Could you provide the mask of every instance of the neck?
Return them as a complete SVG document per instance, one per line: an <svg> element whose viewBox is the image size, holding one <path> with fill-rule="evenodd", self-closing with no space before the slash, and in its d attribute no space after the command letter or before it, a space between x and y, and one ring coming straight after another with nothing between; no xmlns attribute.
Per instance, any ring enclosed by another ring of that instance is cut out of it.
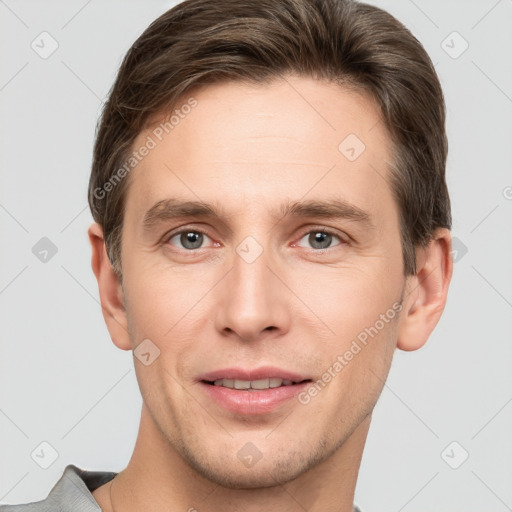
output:
<svg viewBox="0 0 512 512"><path fill-rule="evenodd" d="M312 512L325 512L330 510L338 512L352 512L355 488L362 455L371 419L370 415L359 425L345 442L329 457L293 480L268 487L245 489L227 488L209 480L194 470L170 444L155 424L147 408L143 405L138 436L134 450L128 466L117 475L113 489L113 509L128 512L139 510L154 512L167 511L171 503L173 509L190 511L206 509L212 512L234 512L242 510L246 512L258 512L264 509L269 512L301 512L305 510Z"/></svg>

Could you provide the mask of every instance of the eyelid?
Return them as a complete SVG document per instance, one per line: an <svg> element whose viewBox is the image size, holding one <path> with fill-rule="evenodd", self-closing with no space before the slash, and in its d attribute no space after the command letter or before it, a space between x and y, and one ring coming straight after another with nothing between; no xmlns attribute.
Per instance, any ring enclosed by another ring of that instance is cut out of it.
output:
<svg viewBox="0 0 512 512"><path fill-rule="evenodd" d="M350 243L351 238L348 234L339 231L335 229L320 225L315 226L309 226L303 230L297 240L291 245L296 246L300 240L306 235L311 233L320 232L335 236L340 239L340 244L322 249L318 249L310 248L315 252L325 251L339 246L346 245Z"/></svg>
<svg viewBox="0 0 512 512"><path fill-rule="evenodd" d="M310 248L315 252L324 251L339 246L349 244L351 240L350 236L344 232L339 232L338 230L321 225L311 225L304 228L298 238L292 244L292 246L296 246L297 244L304 236L313 232L322 232L339 238L341 244L323 249L318 249ZM169 241L177 235L188 232L192 232L199 233L206 236L213 241L213 237L209 235L208 231L202 228L197 227L193 225L186 225L167 232L162 238L162 243L169 243ZM201 246L200 248L191 250L176 248L185 251L189 253L193 253L206 248Z"/></svg>
<svg viewBox="0 0 512 512"><path fill-rule="evenodd" d="M188 225L186 226L182 226L168 232L162 237L161 242L165 244L165 243L169 243L172 238L183 233L190 232L199 233L205 235L213 241L213 237L209 235L209 234L205 229L197 227L193 225ZM176 248L187 252L196 252L200 250L205 248L203 247L197 249L191 250Z"/></svg>

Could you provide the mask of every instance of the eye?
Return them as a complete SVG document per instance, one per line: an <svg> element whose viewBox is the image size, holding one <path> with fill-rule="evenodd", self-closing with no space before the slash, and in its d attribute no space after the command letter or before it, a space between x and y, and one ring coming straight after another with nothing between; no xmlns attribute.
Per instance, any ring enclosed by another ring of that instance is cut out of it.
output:
<svg viewBox="0 0 512 512"><path fill-rule="evenodd" d="M191 229L186 229L173 234L167 238L167 243L170 243L171 245L175 245L172 241L173 239L177 239L179 244L182 246L177 248L184 249L190 251L200 248L204 242L205 238L210 239L207 234L199 230Z"/></svg>
<svg viewBox="0 0 512 512"><path fill-rule="evenodd" d="M322 229L316 229L308 232L302 237L297 245L301 246L299 242L307 238L307 242L310 243L313 248L319 250L326 249L332 247L332 242L333 238L337 239L341 242L335 245L341 245L347 242L338 235L330 230Z"/></svg>

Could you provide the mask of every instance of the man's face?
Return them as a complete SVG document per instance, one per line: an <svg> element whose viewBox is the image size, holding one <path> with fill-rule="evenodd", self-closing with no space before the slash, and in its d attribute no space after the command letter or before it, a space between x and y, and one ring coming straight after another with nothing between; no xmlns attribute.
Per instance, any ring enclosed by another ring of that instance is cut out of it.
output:
<svg viewBox="0 0 512 512"><path fill-rule="evenodd" d="M138 136L134 149L146 144L148 134L157 144L130 174L122 236L123 290L132 348L149 338L161 353L148 367L135 360L140 389L151 417L171 451L177 451L191 466L212 480L233 487L260 487L292 479L331 456L369 417L383 386L395 347L399 320L397 305L403 297L404 283L398 209L387 181L391 153L388 135L373 103L366 97L331 84L304 78L293 77L267 85L251 86L233 83L208 86L193 95L197 103L165 137L156 128L164 117ZM200 201L211 204L220 217L199 215L174 217L166 200L183 202ZM324 216L319 208L282 215L289 204L345 202L352 215ZM246 386L248 378L255 387L278 386L261 392L228 388ZM308 381L299 385L286 381Z"/></svg>

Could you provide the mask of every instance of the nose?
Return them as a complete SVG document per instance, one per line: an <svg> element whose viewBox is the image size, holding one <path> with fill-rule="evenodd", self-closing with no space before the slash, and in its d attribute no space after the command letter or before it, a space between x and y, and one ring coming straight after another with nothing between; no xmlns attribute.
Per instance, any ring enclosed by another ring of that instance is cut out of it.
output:
<svg viewBox="0 0 512 512"><path fill-rule="evenodd" d="M278 266L268 251L264 249L252 262L242 251L234 253L232 270L227 274L217 297L215 320L216 328L225 335L229 335L237 337L244 341L254 341L270 335L278 336L283 334L289 330L292 305L289 303L292 293L283 283L285 280L278 270Z"/></svg>

